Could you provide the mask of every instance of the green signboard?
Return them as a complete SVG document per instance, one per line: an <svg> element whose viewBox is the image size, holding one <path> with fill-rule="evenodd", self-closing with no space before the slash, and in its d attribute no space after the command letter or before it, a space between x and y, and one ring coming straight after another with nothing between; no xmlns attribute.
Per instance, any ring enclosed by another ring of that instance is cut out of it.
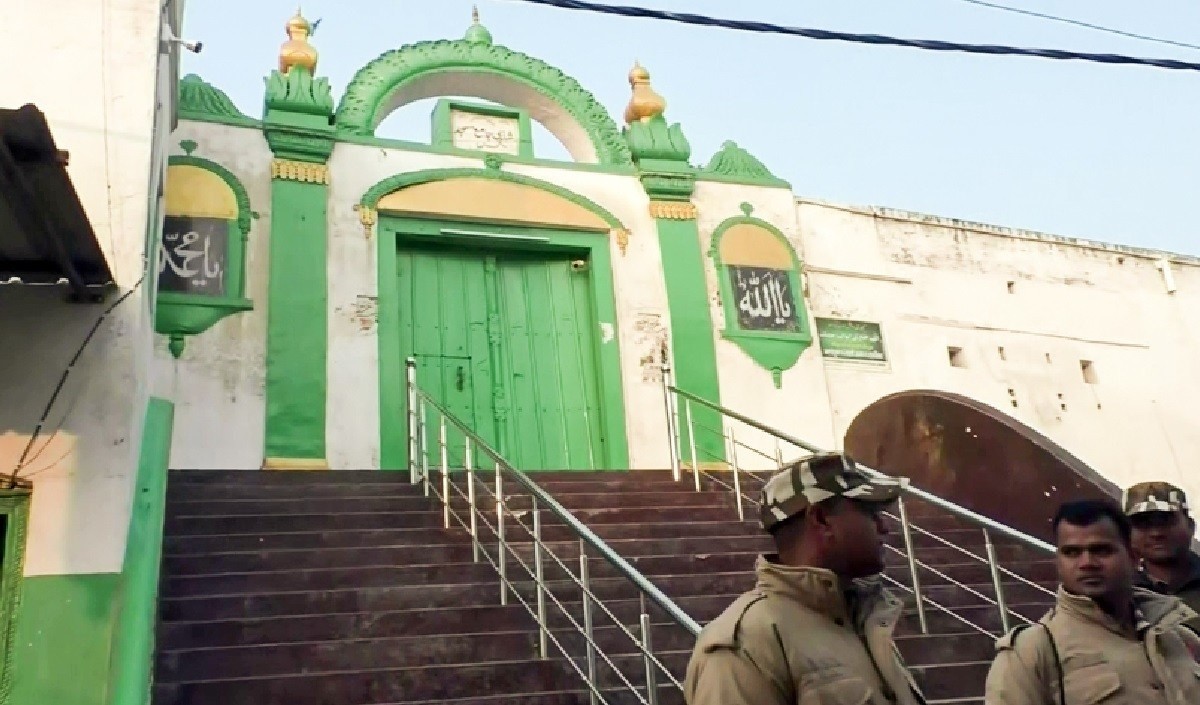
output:
<svg viewBox="0 0 1200 705"><path fill-rule="evenodd" d="M886 357L881 329L879 323L823 318L816 318L816 325L823 357L866 362L886 362Z"/></svg>

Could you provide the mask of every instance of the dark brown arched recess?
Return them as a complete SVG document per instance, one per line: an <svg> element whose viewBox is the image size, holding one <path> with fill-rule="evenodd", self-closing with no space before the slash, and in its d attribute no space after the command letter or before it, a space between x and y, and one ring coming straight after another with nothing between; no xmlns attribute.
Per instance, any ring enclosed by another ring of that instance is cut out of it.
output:
<svg viewBox="0 0 1200 705"><path fill-rule="evenodd" d="M914 485L1042 539L1050 541L1050 520L1061 501L1120 496L1120 489L1050 439L992 407L957 394L928 390L913 390L886 396L864 409L850 425L843 444L847 454L884 472L910 477Z"/></svg>

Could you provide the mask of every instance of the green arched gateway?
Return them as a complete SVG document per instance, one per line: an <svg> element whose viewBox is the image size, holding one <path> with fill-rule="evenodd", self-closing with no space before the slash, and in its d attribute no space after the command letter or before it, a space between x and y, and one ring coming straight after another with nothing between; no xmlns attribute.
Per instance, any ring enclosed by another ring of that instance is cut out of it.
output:
<svg viewBox="0 0 1200 705"><path fill-rule="evenodd" d="M416 100L446 94L445 79L454 77L453 92L524 108L561 141L576 160L612 166L632 166L631 153L616 123L591 92L560 70L532 56L490 43L490 35L468 32L468 39L419 42L383 54L359 70L346 89L334 119L339 132L371 137L379 123L394 110Z"/></svg>

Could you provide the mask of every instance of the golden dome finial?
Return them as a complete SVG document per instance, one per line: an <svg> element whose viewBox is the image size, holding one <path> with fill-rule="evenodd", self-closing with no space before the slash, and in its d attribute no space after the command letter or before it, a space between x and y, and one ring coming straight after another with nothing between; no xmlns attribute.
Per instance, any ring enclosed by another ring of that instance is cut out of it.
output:
<svg viewBox="0 0 1200 705"><path fill-rule="evenodd" d="M295 15L286 22L285 30L289 39L281 45L279 60L279 71L285 74L289 72L291 68L298 66L305 68L311 73L315 72L318 56L317 50L308 42L312 29L312 25L302 14L301 8L298 7Z"/></svg>
<svg viewBox="0 0 1200 705"><path fill-rule="evenodd" d="M629 74L629 81L632 91L632 95L625 112L625 120L628 125L640 120L644 122L652 118L663 114L666 107L666 100L653 89L650 83L650 73L636 60Z"/></svg>
<svg viewBox="0 0 1200 705"><path fill-rule="evenodd" d="M480 16L479 11L477 5L473 5L471 15L473 24L480 24Z"/></svg>

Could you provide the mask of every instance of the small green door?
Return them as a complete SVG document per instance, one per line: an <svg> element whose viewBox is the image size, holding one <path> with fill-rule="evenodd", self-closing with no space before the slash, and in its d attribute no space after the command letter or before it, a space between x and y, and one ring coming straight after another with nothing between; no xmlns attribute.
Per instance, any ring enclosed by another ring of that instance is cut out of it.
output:
<svg viewBox="0 0 1200 705"><path fill-rule="evenodd" d="M595 354L595 321L587 261L542 253L480 252L401 248L398 254L400 354L416 356L418 384L522 470L571 469L587 470L605 466ZM461 465L461 449L456 449L452 433L450 461ZM436 435L430 435L430 462L437 463Z"/></svg>

